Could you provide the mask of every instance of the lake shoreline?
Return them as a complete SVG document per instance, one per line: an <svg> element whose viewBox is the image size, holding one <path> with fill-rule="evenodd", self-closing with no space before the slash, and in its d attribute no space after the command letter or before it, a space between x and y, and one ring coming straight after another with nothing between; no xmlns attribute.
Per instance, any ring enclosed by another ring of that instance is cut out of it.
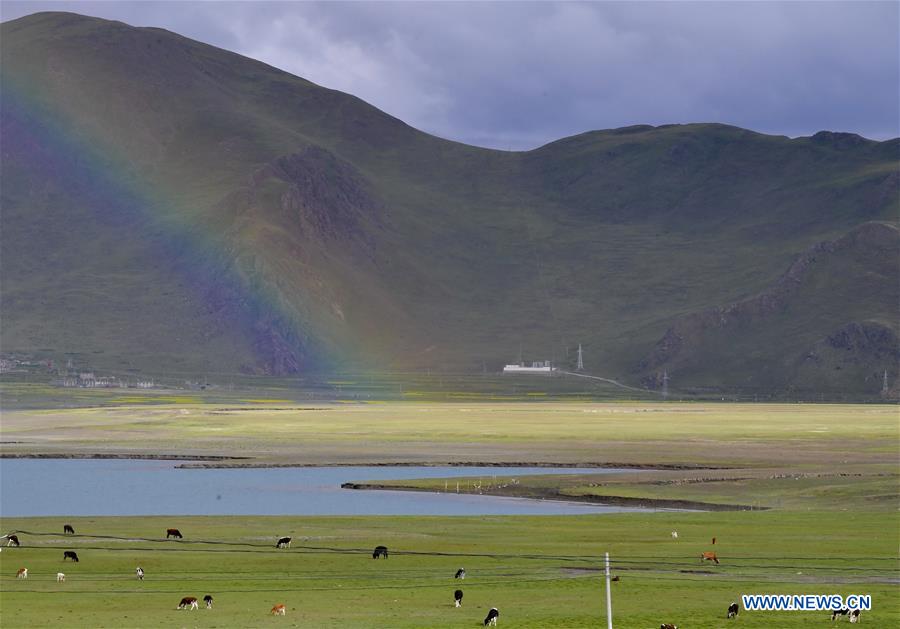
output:
<svg viewBox="0 0 900 629"><path fill-rule="evenodd" d="M575 468L638 470L706 470L731 469L725 466L711 466L707 465L612 462L580 462L522 461L378 461L309 463L295 462L282 463L252 462L255 457L227 455L111 453L0 453L0 459L49 459L72 460L82 459L188 461L198 463L185 463L175 466L176 469L249 469L357 467L467 467L550 468L554 469Z"/></svg>
<svg viewBox="0 0 900 629"><path fill-rule="evenodd" d="M568 502L605 506L651 509L667 509L701 511L767 511L770 507L755 507L748 505L732 505L695 501L671 499L636 498L619 496L599 495L582 496L561 494L549 489L541 491L532 488L527 495L488 490L482 490L477 494L466 492L458 495L480 495L541 501ZM406 485L390 485L378 483L366 483L348 482L341 485L341 489L387 491L403 491L442 494L442 492Z"/></svg>

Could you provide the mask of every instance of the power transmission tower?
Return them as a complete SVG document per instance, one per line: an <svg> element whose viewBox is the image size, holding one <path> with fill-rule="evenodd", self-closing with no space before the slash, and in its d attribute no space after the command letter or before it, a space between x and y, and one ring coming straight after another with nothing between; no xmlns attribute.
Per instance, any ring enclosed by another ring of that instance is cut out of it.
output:
<svg viewBox="0 0 900 629"><path fill-rule="evenodd" d="M582 346L579 343L578 350L577 359L577 363L576 372L580 372L584 371Z"/></svg>

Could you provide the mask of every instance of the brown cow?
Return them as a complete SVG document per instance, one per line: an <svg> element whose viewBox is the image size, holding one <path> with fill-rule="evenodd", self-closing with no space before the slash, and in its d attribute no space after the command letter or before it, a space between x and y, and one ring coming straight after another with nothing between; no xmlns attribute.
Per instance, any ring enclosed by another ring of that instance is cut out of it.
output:
<svg viewBox="0 0 900 629"><path fill-rule="evenodd" d="M198 601L196 597L185 597L181 599L177 609L191 609L189 610L199 609L199 605Z"/></svg>
<svg viewBox="0 0 900 629"><path fill-rule="evenodd" d="M28 569L26 568L21 568L17 570L16 578L28 579Z"/></svg>
<svg viewBox="0 0 900 629"><path fill-rule="evenodd" d="M705 560L715 562L718 566L719 561L715 552L703 552L700 557L701 563Z"/></svg>
<svg viewBox="0 0 900 629"><path fill-rule="evenodd" d="M171 528L167 529L167 540L171 537L175 537L177 539L182 539L182 535L178 529L174 528Z"/></svg>
<svg viewBox="0 0 900 629"><path fill-rule="evenodd" d="M660 629L677 629L677 626L673 624L668 623L664 623L660 625Z"/></svg>
<svg viewBox="0 0 900 629"><path fill-rule="evenodd" d="M286 606L283 604L277 604L269 611L273 615L279 615L286 616Z"/></svg>

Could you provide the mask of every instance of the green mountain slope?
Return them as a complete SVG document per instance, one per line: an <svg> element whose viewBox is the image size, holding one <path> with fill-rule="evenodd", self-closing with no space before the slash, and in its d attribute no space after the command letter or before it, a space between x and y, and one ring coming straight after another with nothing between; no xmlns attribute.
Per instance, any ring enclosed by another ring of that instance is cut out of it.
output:
<svg viewBox="0 0 900 629"><path fill-rule="evenodd" d="M818 243L839 242L875 224L894 234L898 218L900 143L827 132L793 140L715 124L644 126L586 133L522 153L487 150L429 136L347 94L327 89L258 62L162 31L63 13L42 13L2 24L2 285L3 351L81 352L99 367L133 370L282 373L314 371L423 369L464 372L498 368L525 348L526 357L574 365L574 347L583 344L589 372L630 382L657 383L664 370L678 386L878 393L870 374L887 369L897 379L896 361L885 367L898 342L896 245L863 257L849 250L802 276L787 308L737 328L709 329L684 322L764 293ZM837 359L801 360L843 327L876 325L888 330L858 353L859 369L834 369ZM659 348L685 324L693 330L676 355Z"/></svg>

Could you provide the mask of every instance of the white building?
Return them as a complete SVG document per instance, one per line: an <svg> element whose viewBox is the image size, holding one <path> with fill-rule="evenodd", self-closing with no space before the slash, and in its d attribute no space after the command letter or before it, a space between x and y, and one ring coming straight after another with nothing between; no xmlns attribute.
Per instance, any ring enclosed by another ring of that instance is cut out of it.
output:
<svg viewBox="0 0 900 629"><path fill-rule="evenodd" d="M504 366L503 371L504 374L534 374L549 375L558 369L552 366L551 361L536 361L531 363L531 366L526 366L524 362L517 364L509 364Z"/></svg>

